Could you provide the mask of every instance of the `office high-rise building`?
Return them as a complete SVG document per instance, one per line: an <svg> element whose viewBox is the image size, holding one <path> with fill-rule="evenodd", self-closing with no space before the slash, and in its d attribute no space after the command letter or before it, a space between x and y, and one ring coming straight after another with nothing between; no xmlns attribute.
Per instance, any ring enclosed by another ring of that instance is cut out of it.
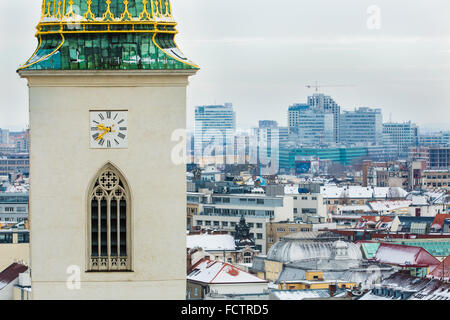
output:
<svg viewBox="0 0 450 320"><path fill-rule="evenodd" d="M0 129L0 144L7 144L11 143L9 141L9 130L5 129Z"/></svg>
<svg viewBox="0 0 450 320"><path fill-rule="evenodd" d="M410 121L409 122L399 123L390 122L383 124L383 140L384 144L392 145L396 145L398 147L399 155L402 156L408 156L408 147L418 146L419 139L418 126Z"/></svg>
<svg viewBox="0 0 450 320"><path fill-rule="evenodd" d="M289 134L288 133L288 127L279 127L277 121L267 120L259 121L259 128L253 128L254 143L256 144L256 154L255 158L259 165L270 166L272 170L276 170L276 172L272 171L271 174L274 174L278 172L279 162L279 151L281 146L287 143Z"/></svg>
<svg viewBox="0 0 450 320"><path fill-rule="evenodd" d="M259 127L260 129L265 128L278 128L278 124L277 121L271 120L260 120L259 123Z"/></svg>
<svg viewBox="0 0 450 320"><path fill-rule="evenodd" d="M291 128L291 132L293 132L299 137L297 142L303 145L331 144L335 144L335 138L334 115L331 113L321 111L323 110L312 108L310 108L298 111L298 116L295 127Z"/></svg>
<svg viewBox="0 0 450 320"><path fill-rule="evenodd" d="M340 125L340 142L346 144L363 144L370 145L382 143L383 131L383 122L381 109L359 108L352 111L345 111L341 114Z"/></svg>
<svg viewBox="0 0 450 320"><path fill-rule="evenodd" d="M223 105L217 105L197 106L195 110L195 152L197 157L200 157L212 155L212 156L216 155L234 144L234 137L236 129L236 117L235 112L231 103L226 103Z"/></svg>
<svg viewBox="0 0 450 320"><path fill-rule="evenodd" d="M300 117L300 113L303 111L311 109L309 108L311 107L307 104L302 104L298 103L300 104L295 104L289 107L288 112L288 123L289 133L294 133L296 132L296 128L298 125Z"/></svg>
<svg viewBox="0 0 450 320"><path fill-rule="evenodd" d="M334 118L333 120L334 124L334 138L336 143L339 143L340 135L340 120L341 108L332 98L321 93L316 93L308 97L308 105L323 112L328 113L332 113Z"/></svg>

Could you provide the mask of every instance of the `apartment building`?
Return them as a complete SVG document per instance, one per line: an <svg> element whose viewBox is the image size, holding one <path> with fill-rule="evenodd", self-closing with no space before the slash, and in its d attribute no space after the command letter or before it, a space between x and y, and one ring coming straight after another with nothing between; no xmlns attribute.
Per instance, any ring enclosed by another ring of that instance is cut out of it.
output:
<svg viewBox="0 0 450 320"><path fill-rule="evenodd" d="M23 221L28 218L28 193L10 192L0 193L0 221L5 222L14 222L12 223Z"/></svg>
<svg viewBox="0 0 450 320"><path fill-rule="evenodd" d="M286 222L270 222L266 224L267 243L266 245L267 251L276 243L282 238L289 235L301 232L309 232L313 231L313 225L311 224L300 223Z"/></svg>
<svg viewBox="0 0 450 320"><path fill-rule="evenodd" d="M271 222L290 221L294 221L294 210L293 197L287 196L267 196L263 194L214 194L209 197L203 197L199 196L199 200L203 202L201 205L201 210L198 215L193 215L194 226L199 226L203 228L211 228L228 231L230 234L234 235L236 225L239 223L241 216L245 217L247 223L250 227L250 235L254 238L257 250L264 254L267 252L266 243L266 223ZM190 197L194 197L191 193Z"/></svg>
<svg viewBox="0 0 450 320"><path fill-rule="evenodd" d="M448 170L427 170L423 171L422 176L422 184L424 189L434 189L439 188L446 189L450 189L450 169Z"/></svg>

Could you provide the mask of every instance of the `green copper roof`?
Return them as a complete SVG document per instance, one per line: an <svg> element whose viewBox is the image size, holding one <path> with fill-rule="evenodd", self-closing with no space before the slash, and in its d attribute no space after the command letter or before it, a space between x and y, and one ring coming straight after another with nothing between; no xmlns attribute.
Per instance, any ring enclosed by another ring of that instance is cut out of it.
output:
<svg viewBox="0 0 450 320"><path fill-rule="evenodd" d="M381 243L361 243L361 248L363 255L366 259L373 259L377 251L380 244Z"/></svg>
<svg viewBox="0 0 450 320"><path fill-rule="evenodd" d="M405 245L421 247L430 253L435 256L447 257L450 253L450 239L439 239L433 240L423 239L419 239L415 241L401 240L396 240L391 242L393 243Z"/></svg>
<svg viewBox="0 0 450 320"><path fill-rule="evenodd" d="M123 69L130 70L136 69L157 70L177 70L198 69L198 67L184 56L175 44L174 38L177 33L175 20L173 21L170 1L146 0L43 0L41 20L37 27L38 48L33 55L19 70L115 70Z"/></svg>

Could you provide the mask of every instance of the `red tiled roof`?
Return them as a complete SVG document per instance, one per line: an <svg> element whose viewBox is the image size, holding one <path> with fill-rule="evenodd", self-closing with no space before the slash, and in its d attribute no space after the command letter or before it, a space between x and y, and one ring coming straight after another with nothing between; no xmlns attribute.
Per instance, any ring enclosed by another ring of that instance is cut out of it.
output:
<svg viewBox="0 0 450 320"><path fill-rule="evenodd" d="M370 221L376 222L378 217L376 216L360 216L362 217L358 220L361 221L365 221L363 220Z"/></svg>
<svg viewBox="0 0 450 320"><path fill-rule="evenodd" d="M430 267L430 271L441 262L421 247L402 245L387 243L381 243L373 259L380 263L391 265L396 265L402 267Z"/></svg>
<svg viewBox="0 0 450 320"><path fill-rule="evenodd" d="M18 277L20 273L27 271L28 267L21 264L15 263L13 263L0 273L0 290L7 286L7 285L13 281Z"/></svg>
<svg viewBox="0 0 450 320"><path fill-rule="evenodd" d="M431 276L437 278L445 278L450 279L450 255L449 255L430 273Z"/></svg>
<svg viewBox="0 0 450 320"><path fill-rule="evenodd" d="M388 216L382 216L379 221L382 222L389 222L393 221L393 218Z"/></svg>
<svg viewBox="0 0 450 320"><path fill-rule="evenodd" d="M433 220L432 226L436 224L442 227L445 219L450 219L450 214L436 214L434 221Z"/></svg>
<svg viewBox="0 0 450 320"><path fill-rule="evenodd" d="M192 267L190 269L187 276L187 280L199 283L210 284L227 284L250 283L268 283L268 281L259 278L247 272L228 263L220 261L207 259L203 258Z"/></svg>

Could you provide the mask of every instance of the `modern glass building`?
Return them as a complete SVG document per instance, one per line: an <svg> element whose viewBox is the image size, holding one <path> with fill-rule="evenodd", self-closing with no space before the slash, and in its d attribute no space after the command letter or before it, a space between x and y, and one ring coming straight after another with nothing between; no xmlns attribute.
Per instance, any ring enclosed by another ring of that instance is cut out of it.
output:
<svg viewBox="0 0 450 320"><path fill-rule="evenodd" d="M195 110L195 150L196 156L212 155L216 155L221 148L226 148L234 145L234 137L236 129L236 117L235 112L231 103L226 103L223 105L217 105L197 106Z"/></svg>
<svg viewBox="0 0 450 320"><path fill-rule="evenodd" d="M399 123L395 123L391 122L383 124L383 140L384 144L393 145L397 145L400 156L407 157L409 147L417 146L419 142L418 126L410 121L409 122Z"/></svg>
<svg viewBox="0 0 450 320"><path fill-rule="evenodd" d="M9 144L9 130L5 129L0 129L0 144Z"/></svg>
<svg viewBox="0 0 450 320"><path fill-rule="evenodd" d="M326 113L320 110L309 107L301 110L296 113L295 126L290 130L298 135L298 143L303 145L334 144L335 142L334 131L334 115L331 113Z"/></svg>
<svg viewBox="0 0 450 320"><path fill-rule="evenodd" d="M296 168L295 167L296 158L313 158L323 160L329 160L345 165L349 165L354 160L361 159L367 157L368 153L368 149L364 147L351 147L347 148L343 147L337 148L290 148L281 148L280 153L280 168L289 171Z"/></svg>
<svg viewBox="0 0 450 320"><path fill-rule="evenodd" d="M336 143L339 143L340 135L340 124L341 108L332 98L321 93L316 93L308 97L308 104L312 107L326 113L331 113L334 118L334 138Z"/></svg>
<svg viewBox="0 0 450 320"><path fill-rule="evenodd" d="M251 147L255 148L256 153L255 157L258 165L267 167L267 165L271 167L271 174L274 174L278 172L279 166L279 151L281 147L285 145L288 141L289 136L287 127L279 127L277 123L269 120L259 121L259 127L252 130L253 131L254 141L252 141L258 145ZM266 172L260 174L269 174L268 171L263 171Z"/></svg>
<svg viewBox="0 0 450 320"><path fill-rule="evenodd" d="M364 144L369 145L382 143L383 131L383 118L381 109L375 109L365 107L356 109L353 111L345 111L341 114L340 123L340 142L344 144Z"/></svg>
<svg viewBox="0 0 450 320"><path fill-rule="evenodd" d="M295 104L291 106L290 106L288 110L288 121L289 133L296 131L296 128L298 124L298 122L300 118L300 113L311 108L308 104Z"/></svg>

